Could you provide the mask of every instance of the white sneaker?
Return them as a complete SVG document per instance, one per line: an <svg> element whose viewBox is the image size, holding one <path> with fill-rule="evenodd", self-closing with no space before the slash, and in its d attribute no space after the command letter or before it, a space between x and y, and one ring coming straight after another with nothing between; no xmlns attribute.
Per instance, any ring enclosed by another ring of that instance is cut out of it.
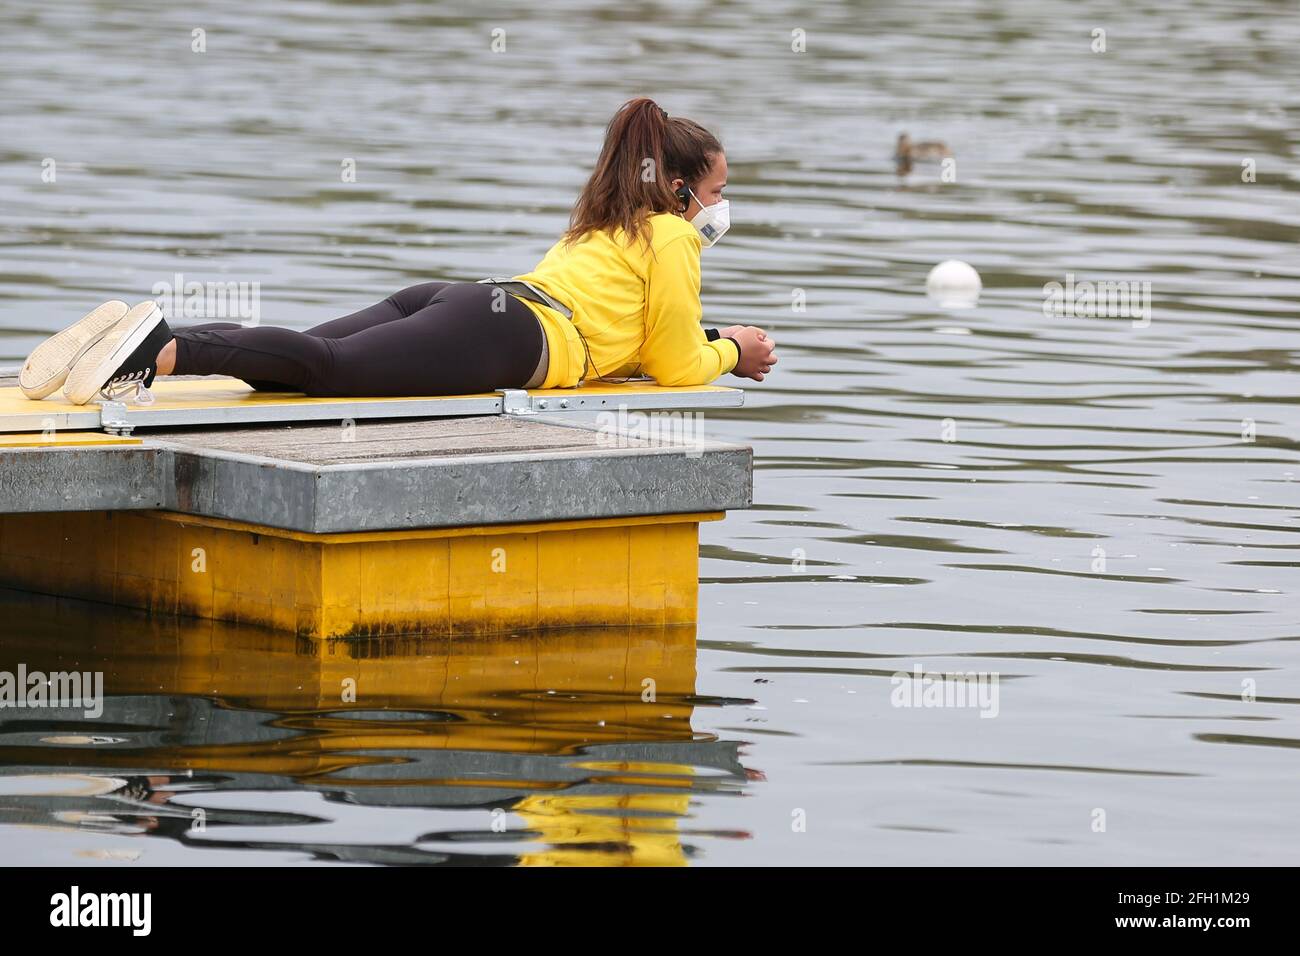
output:
<svg viewBox="0 0 1300 956"><path fill-rule="evenodd" d="M156 302L148 299L130 310L78 360L69 373L64 388L65 397L74 404L83 405L98 395L104 400L119 401L130 392L135 391L135 401L142 405L154 401L148 390L157 372L157 355L172 338L170 330Z"/></svg>
<svg viewBox="0 0 1300 956"><path fill-rule="evenodd" d="M63 386L72 368L80 358L116 324L128 311L127 303L117 300L112 300L99 306L74 324L47 339L35 348L27 358L19 374L19 385L24 395L31 400L42 400Z"/></svg>

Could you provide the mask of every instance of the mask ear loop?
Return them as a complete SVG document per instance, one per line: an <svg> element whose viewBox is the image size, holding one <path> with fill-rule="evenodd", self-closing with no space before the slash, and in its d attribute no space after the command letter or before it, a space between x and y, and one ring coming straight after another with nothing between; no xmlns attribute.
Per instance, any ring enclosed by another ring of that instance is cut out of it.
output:
<svg viewBox="0 0 1300 956"><path fill-rule="evenodd" d="M682 205L679 213L684 214L689 207L689 200L693 193L688 186L685 184L673 193Z"/></svg>

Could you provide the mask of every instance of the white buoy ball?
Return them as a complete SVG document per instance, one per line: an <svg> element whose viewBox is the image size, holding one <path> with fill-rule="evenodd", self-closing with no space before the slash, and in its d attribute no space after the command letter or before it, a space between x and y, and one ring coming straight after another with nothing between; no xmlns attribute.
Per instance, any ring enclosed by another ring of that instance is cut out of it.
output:
<svg viewBox="0 0 1300 956"><path fill-rule="evenodd" d="M968 263L958 260L946 260L933 267L928 275L926 283L927 294L943 308L972 308L977 302L983 286L978 272Z"/></svg>

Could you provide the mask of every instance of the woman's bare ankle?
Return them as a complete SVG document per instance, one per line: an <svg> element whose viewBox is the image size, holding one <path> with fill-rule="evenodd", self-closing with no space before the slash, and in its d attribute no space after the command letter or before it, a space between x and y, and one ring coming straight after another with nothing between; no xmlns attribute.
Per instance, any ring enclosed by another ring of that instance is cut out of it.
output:
<svg viewBox="0 0 1300 956"><path fill-rule="evenodd" d="M172 375L175 368L176 356L176 341L173 337L162 349L159 353L157 360L157 375Z"/></svg>

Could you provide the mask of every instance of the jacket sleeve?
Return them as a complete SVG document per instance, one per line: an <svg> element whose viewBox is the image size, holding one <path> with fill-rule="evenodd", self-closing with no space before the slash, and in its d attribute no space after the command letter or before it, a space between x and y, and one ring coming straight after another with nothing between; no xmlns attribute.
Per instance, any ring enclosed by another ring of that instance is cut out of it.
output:
<svg viewBox="0 0 1300 956"><path fill-rule="evenodd" d="M739 359L738 345L730 339L709 340L700 324L702 313L700 298L700 243L697 237L682 235L667 242L651 260L648 271L645 338L640 354L642 369L662 386L679 386L707 384L735 367Z"/></svg>

